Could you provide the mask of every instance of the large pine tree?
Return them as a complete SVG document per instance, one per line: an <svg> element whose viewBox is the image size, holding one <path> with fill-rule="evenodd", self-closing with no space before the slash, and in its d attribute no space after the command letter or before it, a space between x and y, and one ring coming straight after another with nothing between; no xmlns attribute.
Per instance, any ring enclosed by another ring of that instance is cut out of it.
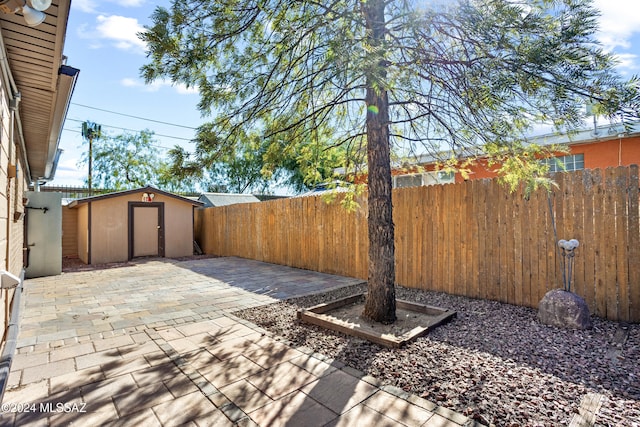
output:
<svg viewBox="0 0 640 427"><path fill-rule="evenodd" d="M147 82L162 78L200 88L200 110L211 115L216 140L200 140L198 151L200 156L233 144L242 144L242 134L258 130L275 151L306 144L317 126L333 129L331 144L353 147L366 146L368 175L369 266L368 295L364 315L379 322L395 321L394 229L392 219L390 152L396 146L433 153L450 152L452 157L467 156L487 150L517 156L530 125L545 121L566 132L583 124L585 101L615 107L620 82L612 72L612 58L601 50L594 38L598 15L589 0L330 0L326 1L270 0L174 0L170 9L156 8L152 24L141 36L149 49L149 61L141 71Z"/></svg>

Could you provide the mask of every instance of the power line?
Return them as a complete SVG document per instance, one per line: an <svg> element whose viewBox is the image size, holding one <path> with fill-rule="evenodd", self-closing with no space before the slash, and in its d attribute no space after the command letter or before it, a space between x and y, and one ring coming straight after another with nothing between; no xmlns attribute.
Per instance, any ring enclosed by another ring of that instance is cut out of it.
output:
<svg viewBox="0 0 640 427"><path fill-rule="evenodd" d="M151 146L159 148L165 150L171 150L171 148L160 145L154 144L150 144ZM63 128L63 131L72 132L74 133L81 134L81 131L75 130L73 129Z"/></svg>
<svg viewBox="0 0 640 427"><path fill-rule="evenodd" d="M123 130L125 131L137 133L141 133L143 131L113 126L109 125L101 124L101 126L108 128ZM154 132L154 136L156 136L174 139L179 140L188 141L192 141L193 139L174 136L159 134L158 134ZM76 122L84 122L83 120L67 118L66 120ZM69 129L64 129L69 131L81 133L80 131L76 131Z"/></svg>
<svg viewBox="0 0 640 427"><path fill-rule="evenodd" d="M197 128L176 124L166 122L137 116L126 114L104 109L99 108L85 105L71 102L70 104L73 105L86 108L104 112L137 119L172 126L189 129L196 130Z"/></svg>

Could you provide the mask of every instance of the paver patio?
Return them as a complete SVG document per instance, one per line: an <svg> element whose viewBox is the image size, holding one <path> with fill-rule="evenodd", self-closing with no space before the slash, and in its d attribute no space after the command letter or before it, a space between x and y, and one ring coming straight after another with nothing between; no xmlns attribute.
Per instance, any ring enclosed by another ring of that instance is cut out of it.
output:
<svg viewBox="0 0 640 427"><path fill-rule="evenodd" d="M112 425L151 426L323 426L371 425L444 426L473 425L466 417L391 387L381 387L377 380L304 348L292 348L276 340L259 327L231 314L239 309L272 303L280 299L355 284L358 280L235 258L212 258L183 261L156 259L118 268L70 273L25 281L18 345L0 415L0 424L4 426Z"/></svg>

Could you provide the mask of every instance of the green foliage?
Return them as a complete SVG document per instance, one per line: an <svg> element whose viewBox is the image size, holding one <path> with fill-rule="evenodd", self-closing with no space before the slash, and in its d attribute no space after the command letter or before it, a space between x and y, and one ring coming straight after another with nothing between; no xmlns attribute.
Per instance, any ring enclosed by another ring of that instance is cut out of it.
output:
<svg viewBox="0 0 640 427"><path fill-rule="evenodd" d="M123 190L152 185L159 187L168 191L188 191L193 190L193 185L177 179L169 171L167 163L158 155L155 141L152 132L145 130L138 134L125 133L120 135L112 136L100 132L100 137L93 140L93 183L101 187L117 190ZM88 161L88 154L84 153L79 165L86 165Z"/></svg>
<svg viewBox="0 0 640 427"><path fill-rule="evenodd" d="M495 144L487 144L484 149L489 156L489 167L497 167L500 181L508 187L509 191L514 192L522 186L525 199L529 197L532 192L540 188L548 190L555 184L549 176L549 165L540 159L550 158L567 151L566 147L554 145L550 146L542 146L534 144L523 145L522 143L514 143L511 147L506 147Z"/></svg>
<svg viewBox="0 0 640 427"><path fill-rule="evenodd" d="M591 100L609 117L634 118L639 110L637 81L623 82L612 72L613 60L595 41L597 11L588 0L535 0L524 3L505 0L462 0L455 2L420 2L390 1L384 3L384 35L374 40L370 19L359 1L322 2L257 0L173 1L171 8L158 7L152 16L153 24L140 36L148 45L149 63L140 70L148 83L162 77L200 89L200 110L213 118L205 132L210 136L198 138L198 149L185 170L196 172L197 164L214 167L223 175L246 167L245 185L283 176L277 171L290 173L290 184L306 186L331 179L330 169L338 165L352 170L362 164L366 133L366 113L379 107L363 103L367 86L379 93L388 92L390 143L395 149L446 155L440 160L465 157L482 147L497 146L508 151L526 136L534 123L548 122L564 133L584 124L584 103ZM537 180L535 165L520 168L519 177ZM527 157L518 157L513 163L523 165ZM254 175L259 163L262 179Z"/></svg>

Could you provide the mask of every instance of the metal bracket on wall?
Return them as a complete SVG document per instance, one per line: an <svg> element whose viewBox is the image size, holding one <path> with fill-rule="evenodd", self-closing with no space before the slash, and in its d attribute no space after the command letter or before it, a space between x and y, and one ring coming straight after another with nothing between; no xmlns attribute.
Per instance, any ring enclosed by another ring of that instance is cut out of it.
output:
<svg viewBox="0 0 640 427"><path fill-rule="evenodd" d="M50 209L47 207L33 207L27 206L27 209L40 210L42 210L46 215L46 212Z"/></svg>

